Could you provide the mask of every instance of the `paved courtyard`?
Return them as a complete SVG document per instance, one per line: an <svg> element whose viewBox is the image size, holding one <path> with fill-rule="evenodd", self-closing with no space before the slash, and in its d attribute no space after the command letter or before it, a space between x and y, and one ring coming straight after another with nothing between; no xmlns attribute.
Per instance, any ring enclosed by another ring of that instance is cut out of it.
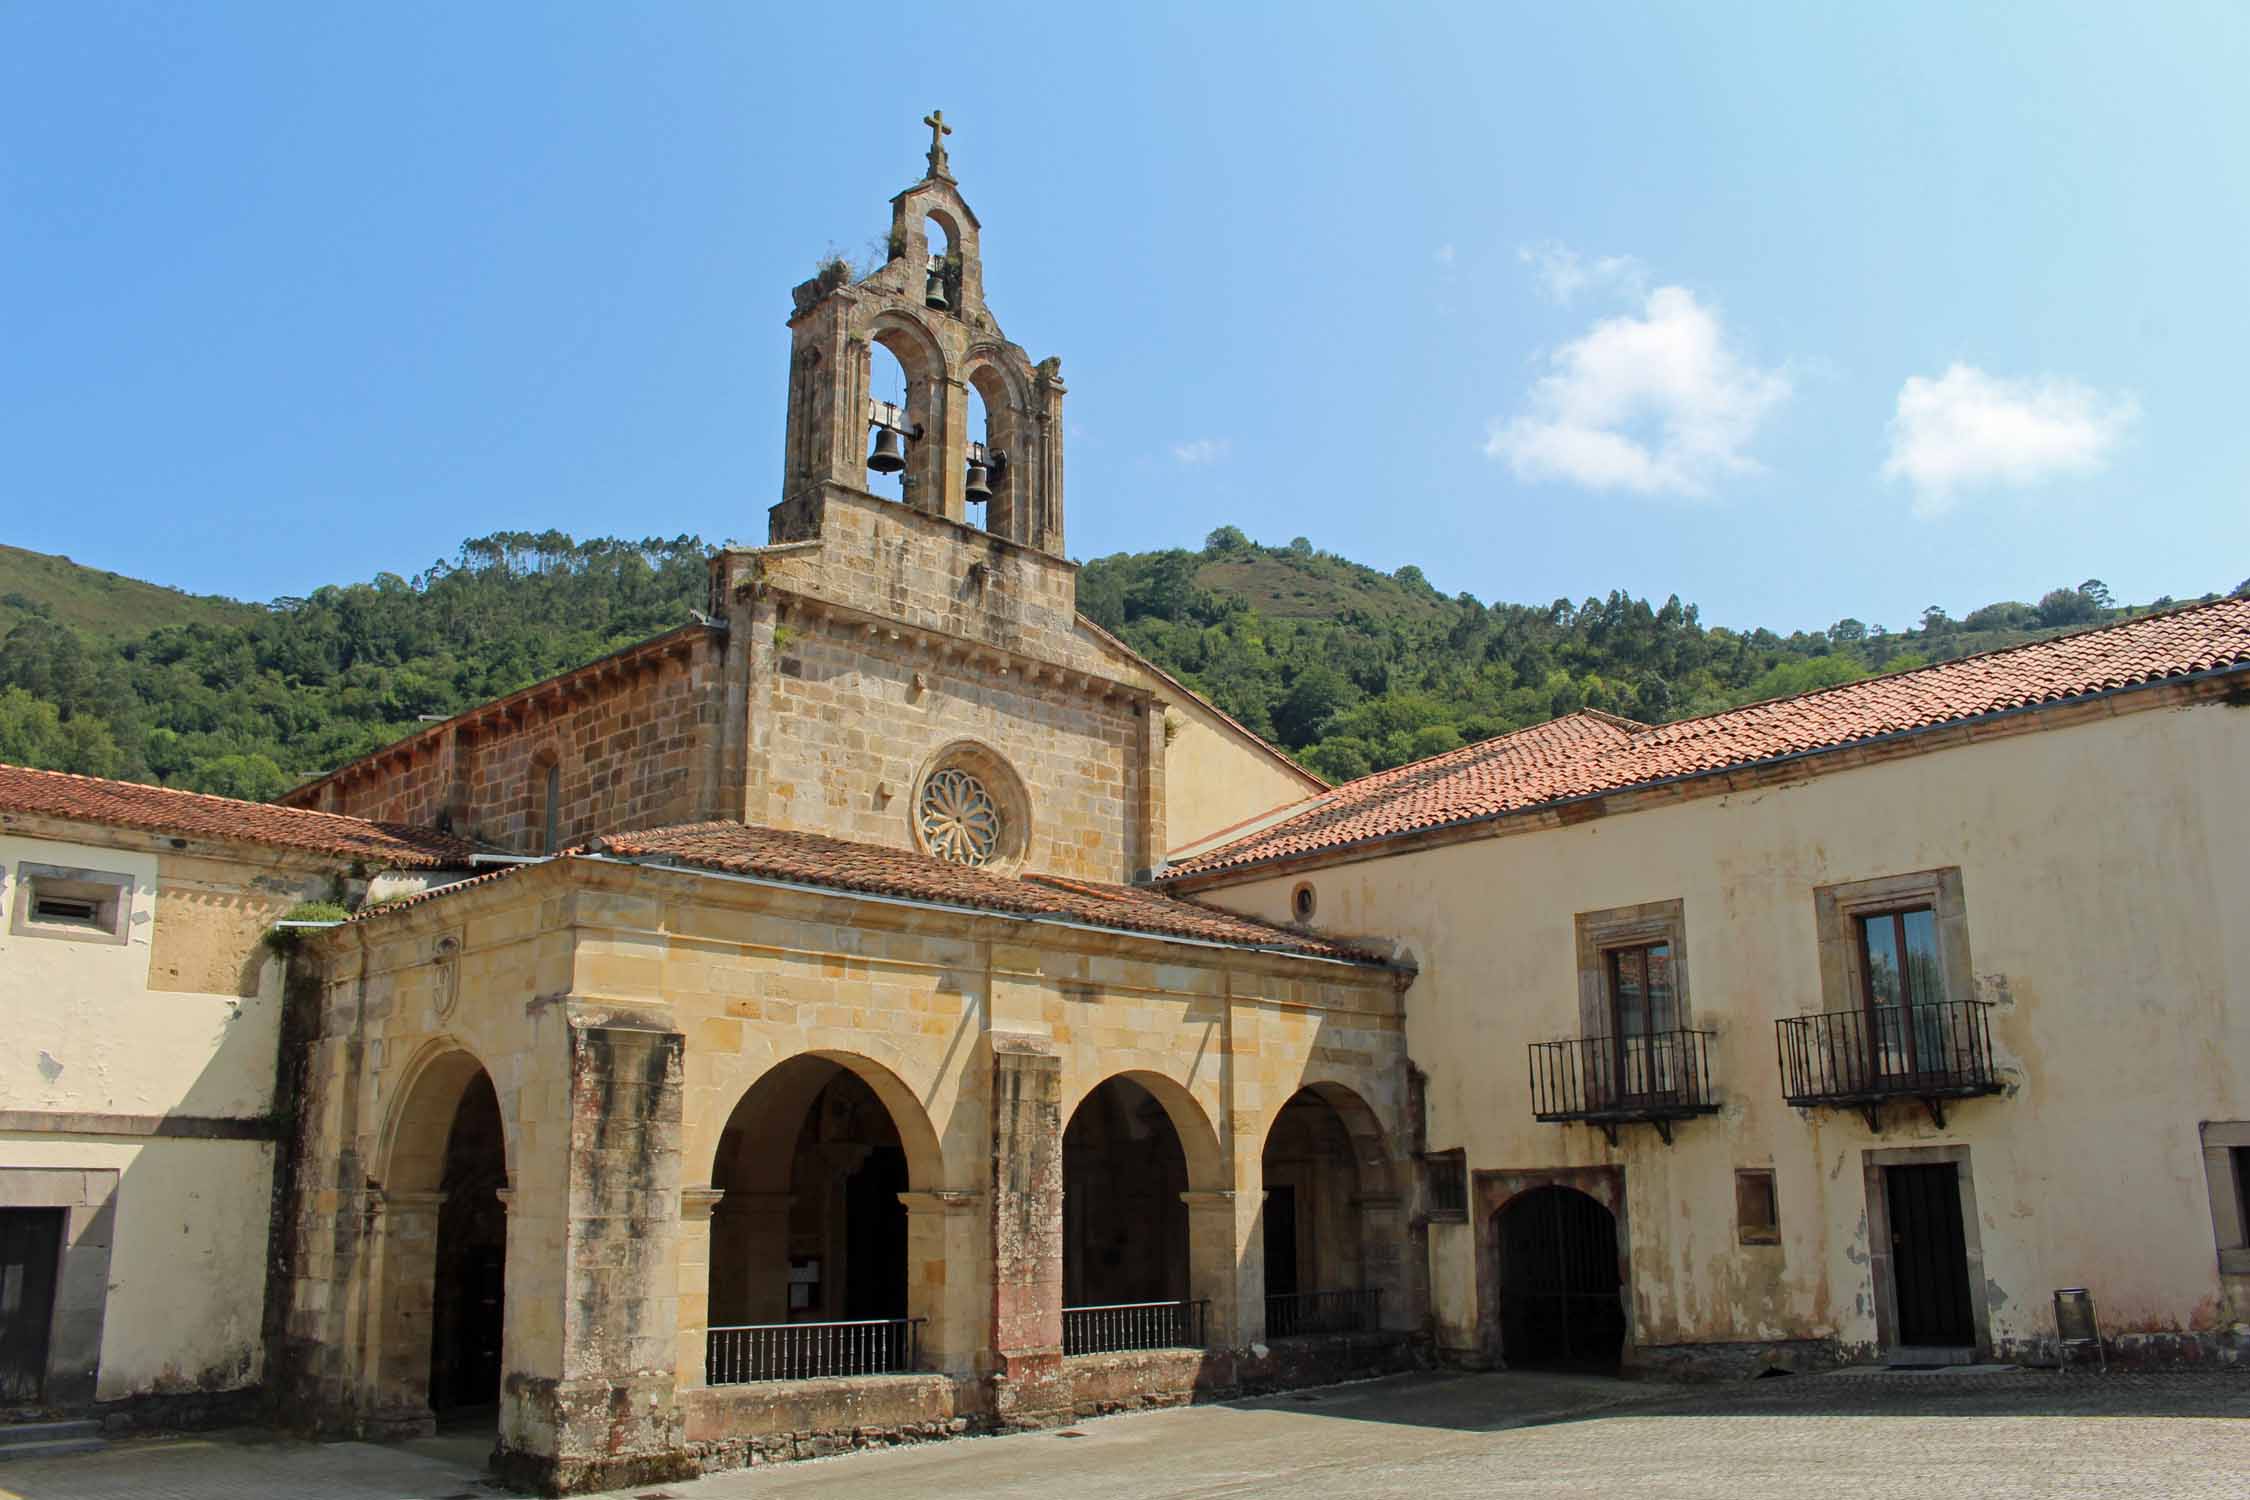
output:
<svg viewBox="0 0 2250 1500"><path fill-rule="evenodd" d="M837 1500L871 1493L939 1497L1368 1497L1613 1495L1840 1500L1844 1497L2250 1496L2250 1376L2010 1373L1805 1376L1724 1387L1682 1388L1593 1378L1503 1374L1410 1376L1267 1399L1090 1421L1061 1431L879 1451L617 1492L669 1500ZM479 1467L487 1440L471 1434L391 1447L206 1437L130 1442L101 1453L0 1466L0 1495L40 1500L493 1500Z"/></svg>

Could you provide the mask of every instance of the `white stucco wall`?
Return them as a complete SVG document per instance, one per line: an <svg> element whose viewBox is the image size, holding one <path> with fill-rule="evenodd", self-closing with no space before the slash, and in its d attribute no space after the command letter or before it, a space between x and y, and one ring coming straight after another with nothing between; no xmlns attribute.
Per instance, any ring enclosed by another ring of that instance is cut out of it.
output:
<svg viewBox="0 0 2250 1500"><path fill-rule="evenodd" d="M8 834L0 838L0 1038L0 1111L35 1113L48 1128L0 1132L0 1168L118 1172L96 1398L243 1387L258 1381L274 1148L264 1141L157 1136L183 1122L256 1118L272 1106L283 967L254 948L257 914L287 899L280 882L250 866L216 864L208 853L190 856ZM107 943L13 934L9 929L25 863L130 875L132 886L127 942ZM157 988L180 980L173 968L152 974L161 898L164 920L194 925L172 948L195 958L227 949L213 971L249 975L249 995ZM180 890L167 892L164 868L178 865Z"/></svg>
<svg viewBox="0 0 2250 1500"><path fill-rule="evenodd" d="M2053 1289L2091 1287L2106 1332L2210 1330L2245 1312L2226 1308L2197 1133L2199 1122L2250 1115L2250 712L2214 705L2149 711L1900 759L1805 781L1200 893L1202 899L1281 921L1298 878L1313 882L1323 931L1401 938L1422 969L1407 997L1409 1053L1429 1074L1429 1147L1465 1147L1471 1172L1622 1163L1626 1183L1635 1340L1643 1344L1826 1337L1865 1347L1876 1341L1862 1152L1919 1145L1969 1146L1991 1335L1998 1342L2051 1338ZM1998 1002L1992 1029L2011 1095L1954 1103L1942 1131L1911 1100L1889 1104L1880 1137L1849 1110L1798 1111L1782 1103L1774 1018L1822 1010L1813 887L1950 866L1961 869L1978 996ZM1526 1085L1526 1044L1578 1032L1575 914L1669 899L1684 905L1692 1025L1709 1029L1722 1114L1681 1124L1669 1148L1649 1126L1628 1126L1615 1149L1594 1128L1535 1123ZM1431 1236L1440 1342L1477 1344L1476 1266L1449 1262L1486 1253L1465 1235ZM1783 1243L1771 1248L1736 1245L1733 1169L1775 1169Z"/></svg>

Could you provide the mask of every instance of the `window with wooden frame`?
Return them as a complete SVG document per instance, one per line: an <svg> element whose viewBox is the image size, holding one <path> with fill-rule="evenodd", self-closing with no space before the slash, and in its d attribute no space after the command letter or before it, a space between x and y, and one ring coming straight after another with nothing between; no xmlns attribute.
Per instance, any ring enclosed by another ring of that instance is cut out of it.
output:
<svg viewBox="0 0 2250 1500"><path fill-rule="evenodd" d="M1852 1097L1915 1093L1931 1097L1998 1091L1988 1017L1992 1006L1976 999L1962 877L1955 867L1815 888L1814 897L1822 991L1809 1019L1782 1023L1810 1029L1809 1066L1821 1090Z"/></svg>
<svg viewBox="0 0 2250 1500"><path fill-rule="evenodd" d="M1738 1244L1763 1246L1779 1244L1778 1207L1774 1171L1770 1169L1737 1169L1735 1177Z"/></svg>
<svg viewBox="0 0 2250 1500"><path fill-rule="evenodd" d="M1425 1187L1426 1216L1431 1220L1466 1220L1468 1203L1465 1150L1456 1150L1428 1153L1422 1159Z"/></svg>
<svg viewBox="0 0 2250 1500"><path fill-rule="evenodd" d="M1684 947L1684 906L1674 900L1579 914L1575 919L1580 989L1580 1021L1589 1096L1619 1106L1663 1101L1694 1090L1696 1062L1684 1030L1690 1025Z"/></svg>

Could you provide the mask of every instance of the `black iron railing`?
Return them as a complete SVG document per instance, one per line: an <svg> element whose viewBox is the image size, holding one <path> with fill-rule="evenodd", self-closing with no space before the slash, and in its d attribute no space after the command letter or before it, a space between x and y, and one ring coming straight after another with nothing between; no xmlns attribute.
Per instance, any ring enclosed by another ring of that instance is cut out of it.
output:
<svg viewBox="0 0 2250 1500"><path fill-rule="evenodd" d="M1380 1327L1380 1289L1331 1290L1269 1295L1266 1299L1266 1337L1271 1338L1307 1337L1372 1331Z"/></svg>
<svg viewBox="0 0 2250 1500"><path fill-rule="evenodd" d="M1530 1085L1535 1119L1545 1121L1610 1124L1651 1120L1668 1130L1670 1121L1716 1111L1708 1063L1709 1032L1682 1029L1619 1037L1598 1035L1529 1045Z"/></svg>
<svg viewBox="0 0 2250 1500"><path fill-rule="evenodd" d="M1896 1096L1959 1097L1998 1092L2002 1086L1993 1062L1989 1001L1952 1001L1940 1003L1877 1007L1786 1018L1777 1021L1777 1039L1785 1100L1794 1105L1860 1105Z"/></svg>
<svg viewBox="0 0 2250 1500"><path fill-rule="evenodd" d="M919 1367L921 1318L753 1325L714 1327L707 1330L706 1384L714 1385L905 1372Z"/></svg>
<svg viewBox="0 0 2250 1500"><path fill-rule="evenodd" d="M1111 1352L1174 1348L1203 1348L1207 1345L1208 1302L1204 1300L1182 1300L1075 1307L1063 1309L1063 1351L1066 1356Z"/></svg>

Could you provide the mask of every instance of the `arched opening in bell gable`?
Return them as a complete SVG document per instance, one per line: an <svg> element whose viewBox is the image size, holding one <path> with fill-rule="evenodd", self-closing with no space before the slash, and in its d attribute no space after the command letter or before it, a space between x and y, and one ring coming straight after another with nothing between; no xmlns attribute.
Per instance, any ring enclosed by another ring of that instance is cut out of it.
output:
<svg viewBox="0 0 2250 1500"><path fill-rule="evenodd" d="M911 441L911 424L908 417L910 384L903 363L891 349L878 342L871 346L869 357L869 446L865 474L867 490L895 502L903 498L907 451Z"/></svg>
<svg viewBox="0 0 2250 1500"><path fill-rule="evenodd" d="M967 373L968 415L967 495L971 503L970 518L981 522L989 532L1016 541L1028 541L1019 498L1025 487L1025 451L1017 408L1007 381L993 363L982 361L971 364ZM982 501L981 515L975 506Z"/></svg>
<svg viewBox="0 0 2250 1500"><path fill-rule="evenodd" d="M864 1059L805 1054L776 1065L745 1093L724 1127L711 1180L721 1194L711 1225L707 1374L711 1384L878 1373L917 1367L928 1291L909 1279L909 1216L901 1197L934 1177L935 1139L918 1106L894 1076Z"/></svg>
<svg viewBox="0 0 2250 1500"><path fill-rule="evenodd" d="M954 238L945 222L935 214L925 217L924 230L927 252L924 285L924 303L931 309L958 315L961 304L961 260L955 249Z"/></svg>

